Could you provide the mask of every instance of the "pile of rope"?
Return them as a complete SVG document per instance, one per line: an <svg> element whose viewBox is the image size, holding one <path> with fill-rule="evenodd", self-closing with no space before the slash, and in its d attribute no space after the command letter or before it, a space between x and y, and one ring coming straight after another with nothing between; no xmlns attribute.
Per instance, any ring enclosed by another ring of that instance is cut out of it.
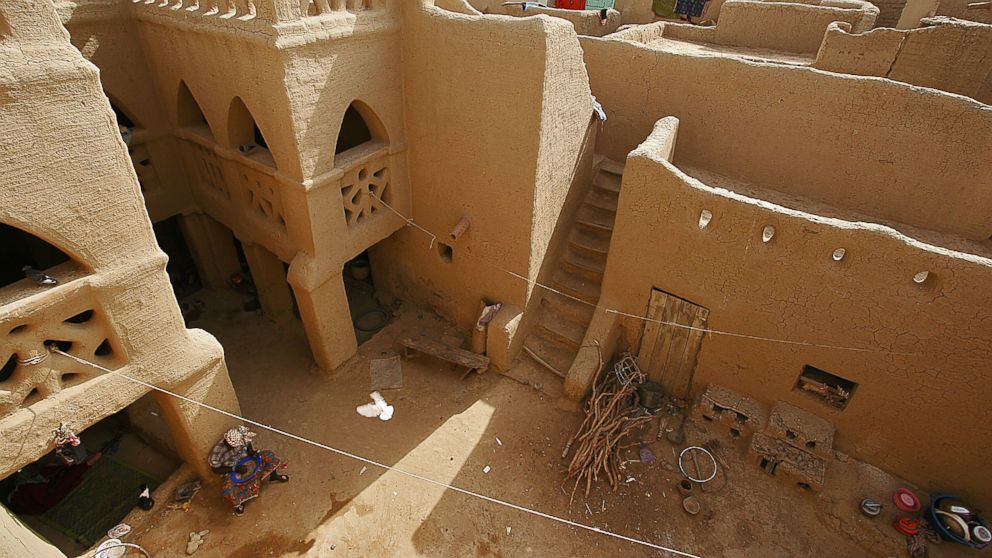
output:
<svg viewBox="0 0 992 558"><path fill-rule="evenodd" d="M579 485L585 483L585 497L589 496L593 482L605 477L615 491L621 482L622 451L637 443L622 444L631 434L653 418L650 414L644 414L639 405L637 389L646 379L631 354L625 354L604 376L601 369L593 385L593 391L586 405L585 418L577 431L566 444L562 457L566 458L573 444L577 444L574 455L569 465L565 482L575 479L571 495L572 500Z"/></svg>

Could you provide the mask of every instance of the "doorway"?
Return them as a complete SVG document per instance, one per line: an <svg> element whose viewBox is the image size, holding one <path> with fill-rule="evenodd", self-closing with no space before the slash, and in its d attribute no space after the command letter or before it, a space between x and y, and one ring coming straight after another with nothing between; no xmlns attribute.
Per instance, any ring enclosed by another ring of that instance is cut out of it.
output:
<svg viewBox="0 0 992 558"><path fill-rule="evenodd" d="M384 328L392 319L392 308L387 304L383 304L385 297L377 289L373 278L372 265L368 249L345 264L343 276L352 322L354 326L356 338L359 345L372 338L376 333Z"/></svg>
<svg viewBox="0 0 992 558"><path fill-rule="evenodd" d="M646 321L638 357L640 367L647 374L649 379L660 384L666 394L686 400L690 394L696 363L708 317L709 310L661 290L652 289L647 318L652 321Z"/></svg>
<svg viewBox="0 0 992 558"><path fill-rule="evenodd" d="M168 255L167 272L176 297L180 301L200 290L203 285L194 261L179 223L179 217L174 216L154 224L153 229L159 247Z"/></svg>
<svg viewBox="0 0 992 558"><path fill-rule="evenodd" d="M54 450L0 482L0 499L5 507L25 525L68 556L78 556L105 537L109 529L120 523L131 510L138 506L139 496L145 486L152 491L178 469L180 461L169 448L172 443L156 405L150 413L148 403L140 400L129 408L105 418L81 432L76 432L81 443L65 453ZM157 440L155 435L150 433L163 433L165 440Z"/></svg>

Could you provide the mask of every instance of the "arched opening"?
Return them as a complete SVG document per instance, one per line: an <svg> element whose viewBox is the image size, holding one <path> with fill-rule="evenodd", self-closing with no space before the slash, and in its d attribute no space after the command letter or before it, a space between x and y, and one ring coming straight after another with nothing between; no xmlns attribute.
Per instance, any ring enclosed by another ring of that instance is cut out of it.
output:
<svg viewBox="0 0 992 558"><path fill-rule="evenodd" d="M151 153L144 143L145 139L142 135L143 127L133 113L125 108L115 97L105 92L115 115L121 132L122 138L128 150L142 193L158 191L159 187L159 180L151 158Z"/></svg>
<svg viewBox="0 0 992 558"><path fill-rule="evenodd" d="M0 244L3 248L0 252L0 289L26 278L26 274L36 275L34 279L27 278L41 284L40 275L33 274L32 270L41 273L65 262L70 261L70 257L58 248L43 240L20 229L0 222ZM54 275L57 281L57 275L49 271L49 275ZM30 271L25 271L24 267L29 267Z"/></svg>
<svg viewBox="0 0 992 558"><path fill-rule="evenodd" d="M213 141L214 138L208 122L199 104L194 97L185 82L180 82L177 103L177 117L179 126L193 130L205 135Z"/></svg>
<svg viewBox="0 0 992 558"><path fill-rule="evenodd" d="M228 126L228 140L230 145L237 148L244 155L271 166L276 166L269 150L267 141L251 113L240 97L235 97L232 101L229 111Z"/></svg>
<svg viewBox="0 0 992 558"><path fill-rule="evenodd" d="M384 126L372 110L366 105L359 101L353 101L345 111L336 144L335 154L339 154L364 144L375 141L386 141L387 137Z"/></svg>

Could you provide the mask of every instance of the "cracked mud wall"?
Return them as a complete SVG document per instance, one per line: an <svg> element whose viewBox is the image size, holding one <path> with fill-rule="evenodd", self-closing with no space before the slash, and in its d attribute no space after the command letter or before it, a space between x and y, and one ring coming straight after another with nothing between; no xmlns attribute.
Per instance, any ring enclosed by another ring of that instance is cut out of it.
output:
<svg viewBox="0 0 992 558"><path fill-rule="evenodd" d="M57 328L74 303L86 304L106 325L123 373L178 390L193 382L211 387L214 403L237 412L239 405L229 382L220 345L204 331L186 330L165 271L166 257L157 246L129 158L95 68L70 44L50 2L34 1L0 5L0 17L11 24L11 36L0 42L0 107L0 195L0 221L42 238L72 256L78 271L59 285L37 292L25 280L3 288L0 322L11 329L26 323L25 335L40 335L49 328ZM148 392L148 388L105 373L23 405L0 417L0 478L49 452L52 429L64 420L78 431L120 410ZM188 460L210 445L225 427L224 421L188 412L179 419L186 440L178 448ZM79 372L75 364L51 370L57 374ZM93 353L76 356L93 359ZM39 341L35 350L45 350Z"/></svg>
<svg viewBox="0 0 992 558"><path fill-rule="evenodd" d="M811 215L701 184L659 157L633 153L627 163L601 301L602 306L644 316L652 289L660 289L709 309L709 329L825 345L872 349L852 351L709 334L704 337L693 382L695 394L714 382L766 402L786 401L821 416L838 426L835 447L932 490L945 490L988 505L992 482L982 471L990 459L992 372L988 360L992 345L992 260L922 244L885 227ZM840 411L793 387L806 364L859 383L847 407ZM623 319L624 343L636 350L644 324L641 320ZM699 217L703 209L713 212L709 226L699 229ZM926 269L931 275L922 285L914 283L913 275ZM761 241L765 225L776 228L771 242ZM831 258L837 247L847 250L841 262Z"/></svg>
<svg viewBox="0 0 992 558"><path fill-rule="evenodd" d="M125 113L136 125L135 136L132 141L132 150L139 150L135 160L136 165L146 157L153 166L155 183L144 183L143 195L153 223L194 209L193 202L176 140L170 135L166 109L158 93L136 26L129 16L127 3L114 2L91 2L81 3L58 1L56 8L70 36L71 43L80 50L84 57L98 67L103 88L112 103Z"/></svg>
<svg viewBox="0 0 992 558"><path fill-rule="evenodd" d="M828 71L857 75L886 77L890 79L968 96L986 104L992 103L992 26L943 18L930 18L930 26L911 30L877 29L861 34L846 32L833 24L828 30L818 53L814 67Z"/></svg>
<svg viewBox="0 0 992 558"><path fill-rule="evenodd" d="M878 10L871 3L851 1L849 6L842 7L830 5L741 0L730 0L723 5L719 21L713 31L713 42L718 44L752 48L760 48L793 53L815 53L821 44L825 32L832 22L845 22L858 32L872 29Z"/></svg>
<svg viewBox="0 0 992 558"><path fill-rule="evenodd" d="M987 147L992 141L992 107L959 97L877 78L838 75L810 69L667 53L624 41L581 37L592 88L610 116L599 139L606 154L620 160L649 134L656 120L670 115L680 118L680 133L675 156L676 163L713 172L753 185L868 215L875 219L902 223L928 230L959 235L977 241L986 241L992 232L992 175L986 169ZM722 76L715 83L710 76Z"/></svg>
<svg viewBox="0 0 992 558"><path fill-rule="evenodd" d="M447 261L424 233L407 227L381 244L392 282L410 298L430 303L465 328L476 318L480 297L524 307L532 292L529 284L493 268L493 264L527 277L536 277L548 248L553 226L564 202L591 114L588 86L575 33L567 22L547 17L523 18L469 15L447 11L419 1L406 6L404 26L404 84L408 154L414 221L441 236L438 241L452 246L451 261ZM462 216L472 223L468 231L454 243L445 237Z"/></svg>

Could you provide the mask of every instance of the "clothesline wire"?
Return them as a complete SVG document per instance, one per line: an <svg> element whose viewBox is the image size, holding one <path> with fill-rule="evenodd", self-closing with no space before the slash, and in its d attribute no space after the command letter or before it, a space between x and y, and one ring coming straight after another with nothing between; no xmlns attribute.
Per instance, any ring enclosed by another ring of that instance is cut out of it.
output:
<svg viewBox="0 0 992 558"><path fill-rule="evenodd" d="M693 326L629 313L599 305L569 294L522 275L489 262L483 259L482 263L518 279L574 301L604 312L652 323L715 335L798 346L810 347L857 352L885 354L899 356L918 356L917 353L891 351L882 349L815 343L807 341L799 341L753 335ZM378 198L374 199L404 220L408 226L415 227L431 237L431 248L438 237L433 233L415 222L412 217L407 217L384 201Z"/></svg>
<svg viewBox="0 0 992 558"><path fill-rule="evenodd" d="M406 476L429 484L488 502L559 523L685 558L701 558L700 556L570 520L453 485L392 466L262 423L196 400L117 371L102 366L63 351L53 346L48 350L77 362L127 380L147 388L228 417L294 440L370 465Z"/></svg>

